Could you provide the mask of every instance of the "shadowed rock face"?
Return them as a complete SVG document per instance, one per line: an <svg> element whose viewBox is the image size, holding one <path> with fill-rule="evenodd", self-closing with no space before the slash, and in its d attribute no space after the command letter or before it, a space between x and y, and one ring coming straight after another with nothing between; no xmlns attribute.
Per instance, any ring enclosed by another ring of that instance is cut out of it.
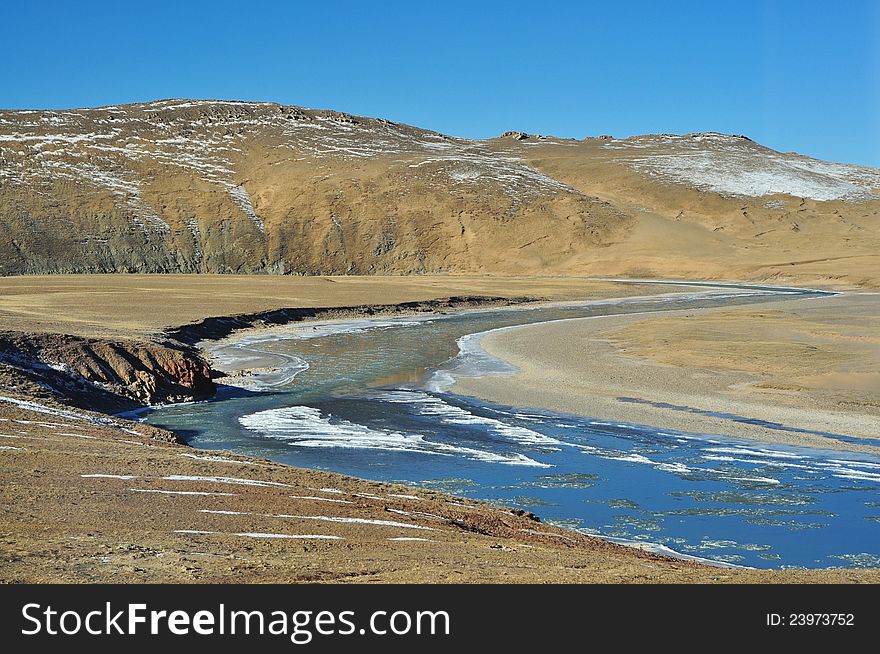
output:
<svg viewBox="0 0 880 654"><path fill-rule="evenodd" d="M196 353L184 349L151 343L117 342L51 334L25 334L8 332L0 334L0 372L4 377L2 387L13 387L12 380L17 378L18 386L36 386L68 398L71 403L79 406L114 411L152 404L203 399L211 396L214 391L210 368Z"/></svg>
<svg viewBox="0 0 880 654"><path fill-rule="evenodd" d="M787 281L806 278L876 286L876 253L880 244L880 171L773 151L744 137L710 133L573 140L510 132L489 140L462 139L385 120L257 102L166 100L147 103L64 111L0 111L0 274L127 272L322 274L488 273L675 276Z"/></svg>

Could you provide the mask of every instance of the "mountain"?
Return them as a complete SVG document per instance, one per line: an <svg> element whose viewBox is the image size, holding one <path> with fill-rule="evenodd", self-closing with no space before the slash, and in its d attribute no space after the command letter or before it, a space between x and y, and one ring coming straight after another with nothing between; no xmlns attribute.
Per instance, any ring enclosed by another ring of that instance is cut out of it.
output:
<svg viewBox="0 0 880 654"><path fill-rule="evenodd" d="M44 273L159 272L327 274L484 273L664 276L818 281L875 286L880 282L880 226L880 170L816 160L797 154L775 152L744 137L709 133L573 140L509 132L496 139L470 140L373 118L258 102L164 100L155 102L63 111L0 111L0 274Z"/></svg>

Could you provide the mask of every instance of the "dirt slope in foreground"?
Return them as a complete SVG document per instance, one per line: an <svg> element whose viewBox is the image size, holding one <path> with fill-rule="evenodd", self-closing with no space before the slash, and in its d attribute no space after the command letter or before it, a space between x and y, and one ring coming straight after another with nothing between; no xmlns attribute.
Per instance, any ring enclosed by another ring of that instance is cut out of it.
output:
<svg viewBox="0 0 880 654"><path fill-rule="evenodd" d="M0 406L0 501L4 508L0 529L0 582L533 582L879 582L880 572L844 570L771 572L723 569L657 556L542 524L528 514L425 490L370 482L324 472L295 469L262 460L192 449L145 436L142 424L130 428L96 423L107 418L85 412L45 413L46 405L25 407L2 400Z"/></svg>

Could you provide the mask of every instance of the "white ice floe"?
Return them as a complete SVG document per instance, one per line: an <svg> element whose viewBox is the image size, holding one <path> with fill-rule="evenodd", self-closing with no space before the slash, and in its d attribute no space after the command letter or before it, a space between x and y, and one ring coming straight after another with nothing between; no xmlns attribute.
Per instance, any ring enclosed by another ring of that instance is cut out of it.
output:
<svg viewBox="0 0 880 654"><path fill-rule="evenodd" d="M763 449L759 450L734 447L714 447L705 449L704 451L725 454L729 454L787 459L803 459L807 457L792 453L773 450L769 450Z"/></svg>
<svg viewBox="0 0 880 654"><path fill-rule="evenodd" d="M675 462L660 462L654 464L657 469L676 474L686 474L691 472L691 468L681 463Z"/></svg>
<svg viewBox="0 0 880 654"><path fill-rule="evenodd" d="M600 454L603 458L607 458L626 462L649 465L663 471L678 474L685 474L692 470L687 466L677 462L660 462L656 461L637 453L627 453L621 455L617 454L607 455Z"/></svg>
<svg viewBox="0 0 880 654"><path fill-rule="evenodd" d="M418 500L423 499L414 495L404 494L400 494L390 493L387 497L392 497L405 499Z"/></svg>
<svg viewBox="0 0 880 654"><path fill-rule="evenodd" d="M308 516L281 514L277 514L271 517L290 519L311 520L344 523L348 523L365 524L381 526L387 526L421 530L433 530L433 528L414 524L376 519L345 517L321 516Z"/></svg>
<svg viewBox="0 0 880 654"><path fill-rule="evenodd" d="M828 462L835 465L841 465L859 467L863 467L871 469L880 469L880 463L855 460L835 459L830 459Z"/></svg>
<svg viewBox="0 0 880 654"><path fill-rule="evenodd" d="M449 425L478 425L501 437L521 444L547 446L561 445L560 441L556 439L526 428L508 424L496 419L480 416L447 402L440 398L421 391L408 391L399 390L377 393L373 398L385 402L406 404L422 415L436 416L443 423Z"/></svg>
<svg viewBox="0 0 880 654"><path fill-rule="evenodd" d="M309 534L303 535L268 533L235 533L236 536L256 538L285 539L315 539L338 540L342 540L342 537L333 535L319 535Z"/></svg>
<svg viewBox="0 0 880 654"><path fill-rule="evenodd" d="M0 445L0 450L11 451L15 450L16 451L25 451L25 448L10 446L2 445L1 447Z"/></svg>
<svg viewBox="0 0 880 654"><path fill-rule="evenodd" d="M778 479L766 477L729 477L730 480L738 481L759 483L761 484L778 485L781 483Z"/></svg>
<svg viewBox="0 0 880 654"><path fill-rule="evenodd" d="M291 485L278 482L246 479L230 477L200 476L180 475L171 475L162 478L165 480L172 481L191 481L252 486L267 487L288 487Z"/></svg>
<svg viewBox="0 0 880 654"><path fill-rule="evenodd" d="M234 493L216 492L192 491L180 491L156 489L146 489L130 488L129 491L145 493L150 493L174 495L212 496L234 496Z"/></svg>
<svg viewBox="0 0 880 654"><path fill-rule="evenodd" d="M653 465L655 462L647 457L636 453L627 453L629 454L617 455L610 457L616 460L635 463Z"/></svg>
<svg viewBox="0 0 880 654"><path fill-rule="evenodd" d="M843 469L833 473L836 478L864 481L869 481L880 482L880 474L878 474L860 470L851 470Z"/></svg>
<svg viewBox="0 0 880 654"><path fill-rule="evenodd" d="M703 454L702 458L708 461L717 461L743 463L764 466L770 466L780 468L796 468L805 470L809 472L821 470L823 466L819 465L805 465L787 460L761 459L745 458L726 455Z"/></svg>
<svg viewBox="0 0 880 654"><path fill-rule="evenodd" d="M727 455L709 454L702 457L707 460L742 463L783 468L791 468L801 470L808 474L832 476L837 478L864 481L880 482L880 474L870 470L880 469L880 464L865 461L836 459L827 460L819 458L812 459L806 456L786 455L786 458L779 460L772 458L747 458ZM769 478L736 478L738 480L757 481L765 483L780 483ZM727 449L723 451L737 452L746 450ZM795 463L790 458L800 461ZM722 448L714 448L715 452ZM756 452L748 452L754 455Z"/></svg>
<svg viewBox="0 0 880 654"><path fill-rule="evenodd" d="M316 408L304 406L293 406L262 411L240 417L239 422L247 429L264 436L287 441L292 445L300 447L374 449L447 456L457 456L492 463L545 467L552 467L517 453L498 453L426 440L422 435L375 429L341 419L333 419Z"/></svg>
<svg viewBox="0 0 880 654"><path fill-rule="evenodd" d="M81 474L80 477L85 478L105 478L125 480L129 480L137 478L137 475L121 475L115 474L95 473L93 474Z"/></svg>

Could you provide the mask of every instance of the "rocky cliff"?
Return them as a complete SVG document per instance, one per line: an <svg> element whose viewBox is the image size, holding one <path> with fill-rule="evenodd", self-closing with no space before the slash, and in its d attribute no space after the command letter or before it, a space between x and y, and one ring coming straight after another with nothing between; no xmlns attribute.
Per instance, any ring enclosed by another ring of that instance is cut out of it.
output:
<svg viewBox="0 0 880 654"><path fill-rule="evenodd" d="M0 332L0 387L35 397L48 396L84 408L115 412L152 404L203 399L211 396L214 391L210 368L195 351L174 345L102 340L55 334L26 334L18 332Z"/></svg>

